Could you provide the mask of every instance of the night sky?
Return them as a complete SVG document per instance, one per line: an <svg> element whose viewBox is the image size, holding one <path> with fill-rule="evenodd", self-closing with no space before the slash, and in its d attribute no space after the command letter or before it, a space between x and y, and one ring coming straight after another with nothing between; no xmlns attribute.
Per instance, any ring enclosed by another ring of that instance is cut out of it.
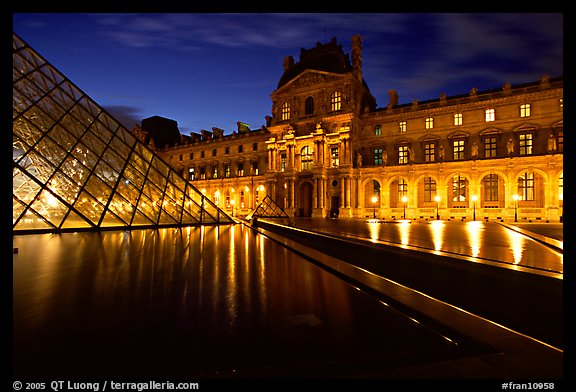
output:
<svg viewBox="0 0 576 392"><path fill-rule="evenodd" d="M236 129L236 121L242 121L255 130L265 124L265 116L271 114L270 94L274 91L281 76L284 56L291 55L298 61L301 48L312 48L317 42L326 43L335 37L346 53L350 53L351 37L359 33L363 38L363 65L364 77L379 107L386 107L389 89L398 91L400 104L438 98L441 93L452 95L466 94L475 86L479 91L501 87L507 81L513 85L537 81L544 74L554 77L563 76L563 14L517 13L490 14L424 13L361 14L357 13L272 13L268 14L182 13L111 14L103 13L14 13L12 30L30 45L81 89L130 129L144 118L157 115L176 120L182 133L217 127L230 133Z"/></svg>

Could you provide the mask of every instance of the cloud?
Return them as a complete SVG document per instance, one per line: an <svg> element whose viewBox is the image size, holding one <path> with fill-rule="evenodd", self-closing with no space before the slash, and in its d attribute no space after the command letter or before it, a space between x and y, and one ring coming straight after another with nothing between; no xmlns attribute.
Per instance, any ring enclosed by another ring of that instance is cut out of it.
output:
<svg viewBox="0 0 576 392"><path fill-rule="evenodd" d="M119 105L112 105L103 107L103 108L126 128L129 130L133 129L135 124L140 124L143 117L139 108L129 106Z"/></svg>

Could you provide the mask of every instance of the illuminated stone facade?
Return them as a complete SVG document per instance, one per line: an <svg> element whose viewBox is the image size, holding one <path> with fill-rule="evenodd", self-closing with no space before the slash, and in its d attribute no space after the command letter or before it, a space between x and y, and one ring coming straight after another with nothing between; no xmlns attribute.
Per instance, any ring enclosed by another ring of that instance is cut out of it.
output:
<svg viewBox="0 0 576 392"><path fill-rule="evenodd" d="M563 79L543 77L538 81L515 86L505 83L502 88L486 91L471 90L464 94L399 105L397 92L390 90L387 106L378 108L362 75L362 41L360 36L353 36L351 59L334 40L310 49L302 49L298 63L289 55L284 60L284 72L272 96L272 113L261 130L250 130L240 123L237 131L225 136L221 130L183 137L179 145L157 150L166 160L227 212L244 217L268 194L291 216L310 217L344 217L394 219L467 219L558 221L562 220L563 164Z"/></svg>

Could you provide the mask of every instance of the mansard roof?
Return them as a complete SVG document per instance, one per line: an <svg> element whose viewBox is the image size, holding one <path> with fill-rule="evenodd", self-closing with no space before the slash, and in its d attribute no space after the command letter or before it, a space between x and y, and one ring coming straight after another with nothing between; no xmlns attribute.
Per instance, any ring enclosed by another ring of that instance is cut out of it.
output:
<svg viewBox="0 0 576 392"><path fill-rule="evenodd" d="M317 42L316 46L310 49L301 48L301 50L299 62L295 63L285 70L278 84L277 88L281 87L308 69L341 74L351 72L352 68L350 61L349 55L344 53L341 45L337 44L335 37L329 43L325 44Z"/></svg>

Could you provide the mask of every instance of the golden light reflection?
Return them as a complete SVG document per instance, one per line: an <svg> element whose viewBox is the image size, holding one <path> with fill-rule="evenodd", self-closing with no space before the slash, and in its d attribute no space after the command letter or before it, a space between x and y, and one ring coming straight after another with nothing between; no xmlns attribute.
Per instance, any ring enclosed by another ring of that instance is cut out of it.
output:
<svg viewBox="0 0 576 392"><path fill-rule="evenodd" d="M513 230L505 230L509 238L508 241L510 245L510 248L513 254L514 264L519 264L522 260L523 254L525 247L525 243L526 239L523 235Z"/></svg>
<svg viewBox="0 0 576 392"><path fill-rule="evenodd" d="M401 244L404 245L408 245L409 243L409 237L410 225L411 225L410 221L405 220L401 220L399 224L399 228Z"/></svg>
<svg viewBox="0 0 576 392"><path fill-rule="evenodd" d="M468 238L473 257L478 257L480 252L480 243L482 242L483 230L483 225L481 221L470 221L466 223L466 231Z"/></svg>
<svg viewBox="0 0 576 392"><path fill-rule="evenodd" d="M369 220L368 223L368 228L370 236L370 241L376 243L379 238L379 234L380 224L376 222L378 221L373 221Z"/></svg>
<svg viewBox="0 0 576 392"><path fill-rule="evenodd" d="M430 222L431 226L432 239L434 244L434 250L437 252L441 251L443 246L443 241L445 226L445 222L441 220L435 220Z"/></svg>

